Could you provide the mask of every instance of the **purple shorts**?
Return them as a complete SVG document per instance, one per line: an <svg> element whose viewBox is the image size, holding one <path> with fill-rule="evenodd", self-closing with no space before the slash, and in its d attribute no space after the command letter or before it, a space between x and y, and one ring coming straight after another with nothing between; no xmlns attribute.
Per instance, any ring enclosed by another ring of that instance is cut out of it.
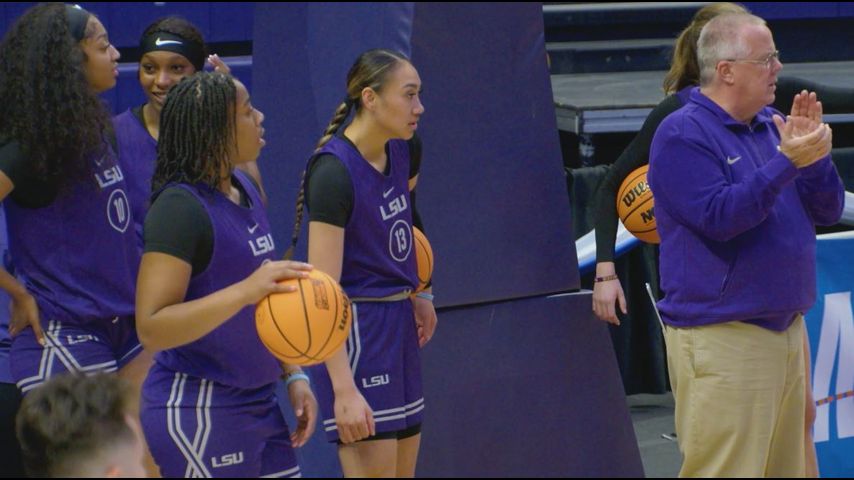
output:
<svg viewBox="0 0 854 480"><path fill-rule="evenodd" d="M300 470L289 437L289 431L279 406L273 384L255 389L243 389L224 385L168 369L155 362L144 383L142 391L141 420L146 440L163 477L259 477L290 478L300 476Z"/></svg>
<svg viewBox="0 0 854 480"><path fill-rule="evenodd" d="M89 323L82 325L61 322L57 320L41 321L46 344L43 348L36 340L33 330L29 327L13 338L10 356L10 367L13 379L23 394L42 384L55 375L67 372L89 373L118 371L132 360L143 350L138 340L133 317L118 317L99 323Z"/></svg>
<svg viewBox="0 0 854 480"><path fill-rule="evenodd" d="M353 304L353 320L350 334L346 344L350 365L356 385L373 411L377 433L398 432L421 424L424 406L422 387L420 351L411 300L407 299L399 302L361 302ZM331 382L325 365L320 365L309 368L323 419L322 427L331 443L339 440L334 414L334 397Z"/></svg>

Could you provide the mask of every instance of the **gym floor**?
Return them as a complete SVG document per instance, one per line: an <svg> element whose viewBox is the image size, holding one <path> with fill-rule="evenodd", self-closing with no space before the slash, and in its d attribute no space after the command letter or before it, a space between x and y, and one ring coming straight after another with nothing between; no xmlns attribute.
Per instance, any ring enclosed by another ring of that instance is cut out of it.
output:
<svg viewBox="0 0 854 480"><path fill-rule="evenodd" d="M628 396L627 400L645 472L646 478L674 478L678 476L681 459L674 432L674 400L670 393L660 395L642 394Z"/></svg>

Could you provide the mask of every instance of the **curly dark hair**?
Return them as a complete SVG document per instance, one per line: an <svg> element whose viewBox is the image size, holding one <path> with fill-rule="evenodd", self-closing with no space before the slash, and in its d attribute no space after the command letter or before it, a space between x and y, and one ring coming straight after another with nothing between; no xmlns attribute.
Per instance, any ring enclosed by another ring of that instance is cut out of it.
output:
<svg viewBox="0 0 854 480"><path fill-rule="evenodd" d="M230 75L214 72L199 72L182 79L179 83L170 89L162 111L156 168L152 182L152 190L155 195L167 184L175 182L207 185L218 190L223 171L231 171L232 166L229 156L229 148L236 140L235 122L237 90L233 79Z"/></svg>
<svg viewBox="0 0 854 480"><path fill-rule="evenodd" d="M104 134L110 126L109 114L100 99L87 82L84 68L85 54L70 33L64 4L50 3L31 8L11 26L0 45L0 103L3 107L3 113L0 117L0 136L17 141L27 155L31 172L38 178L65 185L69 181L89 177L92 171L91 161L92 155L102 155L106 146Z"/></svg>
<svg viewBox="0 0 854 480"><path fill-rule="evenodd" d="M102 373L92 376L70 373L57 376L31 392L23 400L16 419L16 432L21 445L26 471L32 477L50 477L77 476L86 471L87 464L97 459L101 452L119 442L136 442L136 435L124 417L131 412L131 392L128 383L113 375Z"/></svg>

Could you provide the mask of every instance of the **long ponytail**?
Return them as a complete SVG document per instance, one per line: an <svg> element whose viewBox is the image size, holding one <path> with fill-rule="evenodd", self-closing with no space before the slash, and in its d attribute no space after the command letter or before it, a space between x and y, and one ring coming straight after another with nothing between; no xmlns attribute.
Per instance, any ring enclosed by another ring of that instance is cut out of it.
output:
<svg viewBox="0 0 854 480"><path fill-rule="evenodd" d="M347 78L347 97L337 108L314 150L315 154L328 143L343 125L353 109L358 113L360 109L361 92L366 88L370 88L378 92L383 85L389 72L402 62L410 62L407 57L397 52L381 49L375 49L364 52L360 55L349 70ZM304 170L301 176L299 192L297 196L295 221L290 244L284 256L286 260L293 258L300 233L304 213L305 199L305 185L307 170Z"/></svg>

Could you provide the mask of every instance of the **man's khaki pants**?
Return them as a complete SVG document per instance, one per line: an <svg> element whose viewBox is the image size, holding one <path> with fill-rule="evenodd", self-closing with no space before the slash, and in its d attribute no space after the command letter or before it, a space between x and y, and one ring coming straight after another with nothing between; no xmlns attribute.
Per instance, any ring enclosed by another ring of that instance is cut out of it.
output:
<svg viewBox="0 0 854 480"><path fill-rule="evenodd" d="M776 332L739 321L692 328L665 327L665 334L670 379L675 398L675 420L679 446L684 458L679 477L801 477L805 475L804 452L805 382L803 339L803 319L800 315L785 332Z"/></svg>

